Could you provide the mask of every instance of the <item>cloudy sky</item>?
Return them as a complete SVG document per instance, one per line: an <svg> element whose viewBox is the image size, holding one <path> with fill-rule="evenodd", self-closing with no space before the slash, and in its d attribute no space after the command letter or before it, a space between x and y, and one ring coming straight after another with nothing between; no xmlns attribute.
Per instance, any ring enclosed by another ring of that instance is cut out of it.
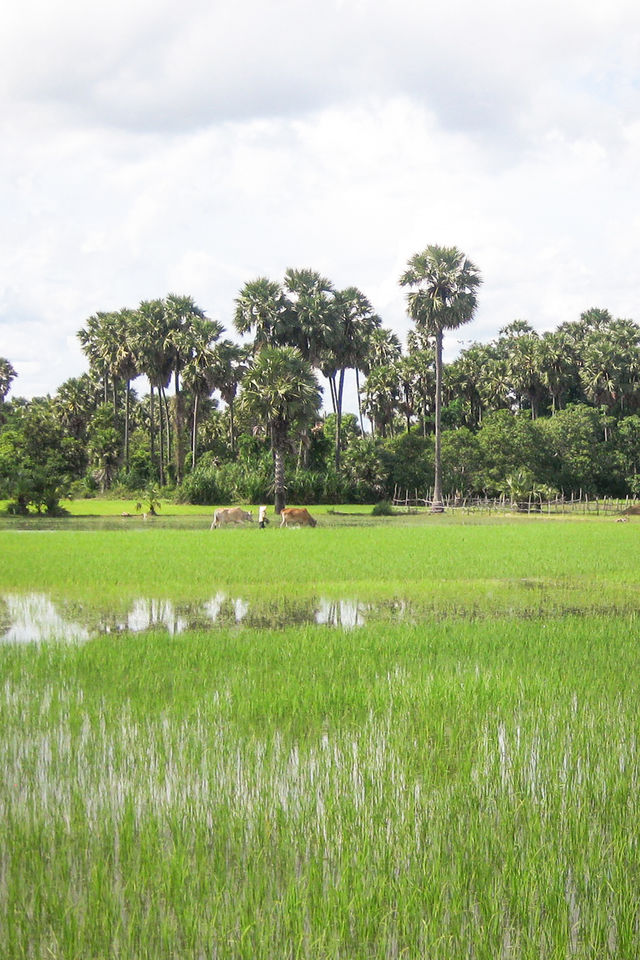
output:
<svg viewBox="0 0 640 960"><path fill-rule="evenodd" d="M449 358L461 347L458 339L487 341L514 318L524 318L542 332L594 305L640 321L640 7L635 0L345 0L61 0L25 0L5 6L0 40L0 196L3 229L0 235L0 351L19 372L12 393L25 396L53 393L62 381L87 369L75 335L88 315L175 292L189 294L231 332L234 298L244 282L262 275L281 280L286 267L314 267L339 286L357 285L368 295L386 325L403 335L408 327L398 278L410 256L432 243L457 245L479 266L484 279L477 318L447 342Z"/></svg>

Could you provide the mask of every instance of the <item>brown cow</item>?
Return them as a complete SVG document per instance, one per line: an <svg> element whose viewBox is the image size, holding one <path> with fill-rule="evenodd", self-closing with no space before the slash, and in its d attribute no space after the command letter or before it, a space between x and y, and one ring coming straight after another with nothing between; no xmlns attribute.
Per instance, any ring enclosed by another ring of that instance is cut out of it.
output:
<svg viewBox="0 0 640 960"><path fill-rule="evenodd" d="M307 525L312 527L316 527L316 520L311 516L306 508L297 508L292 507L281 510L281 527L297 525L303 526Z"/></svg>
<svg viewBox="0 0 640 960"><path fill-rule="evenodd" d="M215 511L213 521L211 525L211 529L231 523L236 524L243 523L246 521L253 522L253 514L238 507L233 508L220 508Z"/></svg>

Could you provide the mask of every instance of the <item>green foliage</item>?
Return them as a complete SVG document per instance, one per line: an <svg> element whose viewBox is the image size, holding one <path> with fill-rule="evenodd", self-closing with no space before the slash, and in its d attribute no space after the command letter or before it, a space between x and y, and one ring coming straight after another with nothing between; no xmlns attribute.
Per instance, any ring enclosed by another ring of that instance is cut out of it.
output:
<svg viewBox="0 0 640 960"><path fill-rule="evenodd" d="M448 496L458 493L465 495L482 493L483 460L478 435L465 427L459 429L443 431L442 438L443 493Z"/></svg>
<svg viewBox="0 0 640 960"><path fill-rule="evenodd" d="M382 500L374 505L371 511L371 516L392 516L394 513L393 507L391 501L387 500Z"/></svg>
<svg viewBox="0 0 640 960"><path fill-rule="evenodd" d="M142 302L137 309L94 314L79 334L91 371L62 384L52 401L5 400L16 370L0 357L0 431L3 435L0 492L13 497L15 510L51 508L69 483L129 494L153 482L174 481L191 470L178 494L186 500L212 503L270 499L276 487L293 502L372 502L391 495L394 485L423 493L437 483L432 429L436 429L434 361L443 374L439 431L442 494L497 495L514 484L522 470L533 488L623 496L640 488L640 325L596 307L542 335L521 319L507 324L489 344L472 344L451 364L441 365L442 333L466 321L474 311L480 279L477 269L457 249L430 246L410 260L401 282L407 287L410 314L415 321L404 356L397 335L383 328L369 301L355 287L337 292L326 278L311 270L288 270L281 284L262 279L246 284L236 300L236 329L255 338L246 348L221 339L222 325L207 319L189 296ZM367 375L360 392L378 435L374 444L361 435L355 414L343 412L339 437L333 412L319 424L319 389L310 366L328 378L334 410L341 406L345 370ZM124 385L143 373L153 386L151 395L139 397ZM23 429L38 437L36 444L22 441ZM415 423L428 424L429 436L422 439ZM47 422L34 426L35 407ZM164 393L173 378L173 396ZM271 444L276 458L264 454Z"/></svg>
<svg viewBox="0 0 640 960"><path fill-rule="evenodd" d="M598 411L583 404L569 406L552 417L537 421L537 428L547 452L549 470L545 472L553 485L568 492L582 490L590 495L601 494L624 494L624 483L616 467L613 444L604 440L602 420ZM539 470L537 476L544 475Z"/></svg>
<svg viewBox="0 0 640 960"><path fill-rule="evenodd" d="M386 466L386 486L388 494L392 495L395 484L402 490L414 490L425 491L433 485L434 473L434 447L433 436L423 437L419 431L415 429L408 433L405 432L389 440L384 448L383 461Z"/></svg>
<svg viewBox="0 0 640 960"><path fill-rule="evenodd" d="M137 503L136 510L139 512L143 511L151 516L155 516L161 507L161 503L158 488L153 484L148 484L141 494L142 500Z"/></svg>
<svg viewBox="0 0 640 960"><path fill-rule="evenodd" d="M479 451L482 458L481 479L482 486L488 495L495 496L501 494L506 476L525 468L535 476L546 477L548 468L547 450L536 424L527 414L515 415L506 410L499 410L488 415L483 421L482 427L478 434Z"/></svg>
<svg viewBox="0 0 640 960"><path fill-rule="evenodd" d="M534 474L530 469L524 467L506 477L502 492L508 495L512 505L522 508L526 506L529 500L536 497L537 493L536 482Z"/></svg>
<svg viewBox="0 0 640 960"><path fill-rule="evenodd" d="M184 480L179 490L179 500L183 502L216 505L235 503L262 503L269 500L272 493L272 457L263 455L260 459L253 461L244 458L235 462L217 463L205 457Z"/></svg>
<svg viewBox="0 0 640 960"><path fill-rule="evenodd" d="M50 513L58 511L60 501L68 489L74 457L77 452L77 445L66 437L56 420L47 401L35 401L18 409L0 435L0 496L11 499L10 511L25 515L32 507L38 512L45 510Z"/></svg>
<svg viewBox="0 0 640 960"><path fill-rule="evenodd" d="M354 491L354 502L369 502L377 500L386 493L388 484L387 477L387 468L384 461L384 443L379 439L363 437L352 442L350 446L344 455L343 462L344 472Z"/></svg>
<svg viewBox="0 0 640 960"><path fill-rule="evenodd" d="M129 467L128 472L124 466L120 466L113 478L113 486L121 488L126 491L140 491L155 481L155 470L151 458L150 443L148 433L139 427L131 434L129 442Z"/></svg>
<svg viewBox="0 0 640 960"><path fill-rule="evenodd" d="M95 415L91 422L88 433L89 441L89 453L92 472L102 491L108 490L115 477L120 462L121 448L120 432L117 427L113 409L110 404L102 404L97 410Z"/></svg>

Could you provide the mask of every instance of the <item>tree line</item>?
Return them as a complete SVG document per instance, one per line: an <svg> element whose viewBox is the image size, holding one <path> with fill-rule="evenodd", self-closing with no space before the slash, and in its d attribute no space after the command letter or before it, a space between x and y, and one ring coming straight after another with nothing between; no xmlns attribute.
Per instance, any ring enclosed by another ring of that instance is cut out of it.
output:
<svg viewBox="0 0 640 960"><path fill-rule="evenodd" d="M607 309L591 309L540 335L526 321L514 320L492 342L468 344L451 363L443 363L443 337L473 317L481 278L476 266L456 248L431 246L410 259L399 283L407 290L407 309L413 324L405 349L356 286L340 290L314 270L288 270L281 282L262 277L244 284L234 303L233 328L242 339L238 343L189 296L176 294L88 317L78 333L89 371L62 384L54 395L30 400L7 397L17 374L10 362L0 357L0 497L12 500L14 510L55 509L66 494L165 488L192 502L262 501L272 497L278 510L289 501L365 502L389 497L394 487L434 491L436 505L445 493L522 496L537 490L623 495L640 492L640 327L631 319L614 319ZM345 377L350 370L355 378L358 410L343 411ZM322 392L329 400L322 415Z"/></svg>

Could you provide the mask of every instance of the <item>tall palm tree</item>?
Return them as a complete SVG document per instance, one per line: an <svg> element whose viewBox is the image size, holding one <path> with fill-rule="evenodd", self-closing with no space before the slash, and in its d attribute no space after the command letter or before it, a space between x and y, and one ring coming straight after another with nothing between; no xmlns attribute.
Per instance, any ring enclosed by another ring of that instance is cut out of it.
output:
<svg viewBox="0 0 640 960"><path fill-rule="evenodd" d="M580 370L580 377L586 397L591 402L598 407L606 407L610 414L621 394L623 371L620 351L616 349L616 345L605 337L594 335L588 339L583 356L583 364ZM605 419L605 440L608 440L608 431Z"/></svg>
<svg viewBox="0 0 640 960"><path fill-rule="evenodd" d="M13 381L17 375L15 370L9 361L5 357L0 357L0 404L4 402Z"/></svg>
<svg viewBox="0 0 640 960"><path fill-rule="evenodd" d="M435 354L433 345L428 342L428 338L422 336L418 329L410 330L407 336L407 344L408 354L405 362L411 372L416 413L420 414L422 425L422 434L426 437L427 430L426 426L427 416L435 407ZM399 362L404 363L404 358Z"/></svg>
<svg viewBox="0 0 640 960"><path fill-rule="evenodd" d="M464 350L452 365L457 381L459 391L469 405L472 425L477 426L482 422L483 406L482 384L485 367L494 354L490 346L477 343L473 343Z"/></svg>
<svg viewBox="0 0 640 960"><path fill-rule="evenodd" d="M400 340L394 332L386 328L378 327L370 333L367 344L367 353L363 368L364 372L368 374L373 367L391 365L400 359L402 352Z"/></svg>
<svg viewBox="0 0 640 960"><path fill-rule="evenodd" d="M478 389L483 407L490 411L502 409L511 409L512 405L510 393L510 381L507 370L507 361L502 357L495 355L488 357L482 371L482 376L478 384Z"/></svg>
<svg viewBox="0 0 640 960"><path fill-rule="evenodd" d="M193 395L193 411L191 437L191 464L193 469L196 463L199 401L209 397L214 387L213 372L218 361L217 352L219 338L224 330L223 325L216 321L196 317L191 322L190 332L191 342L191 353L182 370L183 380Z"/></svg>
<svg viewBox="0 0 640 960"><path fill-rule="evenodd" d="M388 329L378 326L369 333L365 340L365 348L360 367L356 367L356 384L358 399L360 427L364 435L361 398L364 396L365 390L360 388L359 375L359 369L369 377L373 368L380 366L392 366L401 359L402 351L401 344L397 335Z"/></svg>
<svg viewBox="0 0 640 960"><path fill-rule="evenodd" d="M85 322L85 326L78 331L77 335L83 351L89 362L91 372L99 376L102 381L103 393L103 400L106 404L108 400L109 372L108 362L105 358L103 346L104 330L108 315L104 312L97 312L89 317Z"/></svg>
<svg viewBox="0 0 640 960"><path fill-rule="evenodd" d="M141 302L136 312L136 349L141 371L147 376L150 386L150 414L151 458L155 462L155 428L154 389L157 390L160 410L160 436L159 478L160 484L164 485L164 467L165 463L162 421L164 392L170 381L172 371L173 355L168 343L169 328L164 301L160 298ZM167 424L167 447L169 441L168 422Z"/></svg>
<svg viewBox="0 0 640 960"><path fill-rule="evenodd" d="M215 352L214 362L210 371L210 381L213 389L217 389L228 409L229 415L229 441L231 452L234 453L236 447L234 417L234 404L239 386L247 370L248 353L246 348L240 346L227 339L217 344Z"/></svg>
<svg viewBox="0 0 640 960"><path fill-rule="evenodd" d="M393 435L393 420L399 405L401 385L397 364L385 364L372 367L362 387L363 401L362 408L372 424L372 433L377 432L381 437L386 437L388 429Z"/></svg>
<svg viewBox="0 0 640 960"><path fill-rule="evenodd" d="M620 412L622 413L629 407L637 406L637 394L640 377L640 328L635 321L628 319L615 319L609 324L608 335L620 355L621 380L620 385Z"/></svg>
<svg viewBox="0 0 640 960"><path fill-rule="evenodd" d="M284 287L287 303L285 340L289 345L297 346L304 358L315 367L319 367L323 356L335 335L336 316L333 307L334 296L331 282L317 272L310 269L290 269L285 272Z"/></svg>
<svg viewBox="0 0 640 960"><path fill-rule="evenodd" d="M165 298L165 306L169 329L167 344L171 354L174 379L175 458L176 478L179 482L182 478L184 463L184 455L182 438L183 426L183 403L180 387L180 377L182 370L194 352L194 325L197 321L205 319L205 313L190 296L171 293Z"/></svg>
<svg viewBox="0 0 640 960"><path fill-rule="evenodd" d="M125 413L124 436L124 454L125 472L129 472L129 441L131 380L136 378L140 372L137 351L137 339L136 316L134 311L124 308L114 315L114 329L118 338L118 342L114 350L112 371L115 378L120 377L125 380Z"/></svg>
<svg viewBox="0 0 640 960"><path fill-rule="evenodd" d="M432 510L442 512L441 413L442 389L442 356L444 331L456 328L470 320L475 312L477 304L477 290L481 283L481 278L477 267L457 248L432 245L411 258L400 280L401 285L412 288L408 294L409 315L419 327L435 339L436 380L435 415L435 474Z"/></svg>
<svg viewBox="0 0 640 960"><path fill-rule="evenodd" d="M507 360L507 369L512 389L518 400L521 409L523 399L529 400L532 419L537 419L539 405L544 393L544 381L542 365L542 354L539 335L533 331L516 337L510 342Z"/></svg>
<svg viewBox="0 0 640 960"><path fill-rule="evenodd" d="M70 435L76 439L85 440L91 419L100 403L100 385L86 372L77 378L69 378L60 385L53 400L53 407L60 422Z"/></svg>
<svg viewBox="0 0 640 960"><path fill-rule="evenodd" d="M244 285L235 301L234 325L238 333L243 334L251 333L254 337L254 352L265 346L281 346L285 341L287 306L286 298L280 284L267 278L261 277Z"/></svg>
<svg viewBox="0 0 640 960"><path fill-rule="evenodd" d="M563 399L577 380L577 363L571 340L566 334L559 331L543 333L540 343L541 353L542 377L543 381L552 398L552 415L562 408Z"/></svg>
<svg viewBox="0 0 640 960"><path fill-rule="evenodd" d="M118 389L120 378L120 365L122 357L121 351L122 339L122 326L119 313L115 311L100 314L100 321L98 351L102 365L110 381L114 417L118 410Z"/></svg>
<svg viewBox="0 0 640 960"><path fill-rule="evenodd" d="M285 452L288 435L294 425L302 426L312 421L317 415L320 406L321 392L310 365L296 347L265 347L257 356L254 363L243 381L241 404L251 416L267 425L274 457L274 497L276 514L285 507Z"/></svg>
<svg viewBox="0 0 640 960"><path fill-rule="evenodd" d="M362 369L366 364L370 349L370 338L381 325L381 319L374 311L370 302L362 292L355 287L350 287L336 292L333 303L334 323L321 366L323 373L329 380L332 403L336 419L335 450L335 460L336 470L340 467L342 416L343 397L345 373L347 369L354 369L358 380L358 368Z"/></svg>

